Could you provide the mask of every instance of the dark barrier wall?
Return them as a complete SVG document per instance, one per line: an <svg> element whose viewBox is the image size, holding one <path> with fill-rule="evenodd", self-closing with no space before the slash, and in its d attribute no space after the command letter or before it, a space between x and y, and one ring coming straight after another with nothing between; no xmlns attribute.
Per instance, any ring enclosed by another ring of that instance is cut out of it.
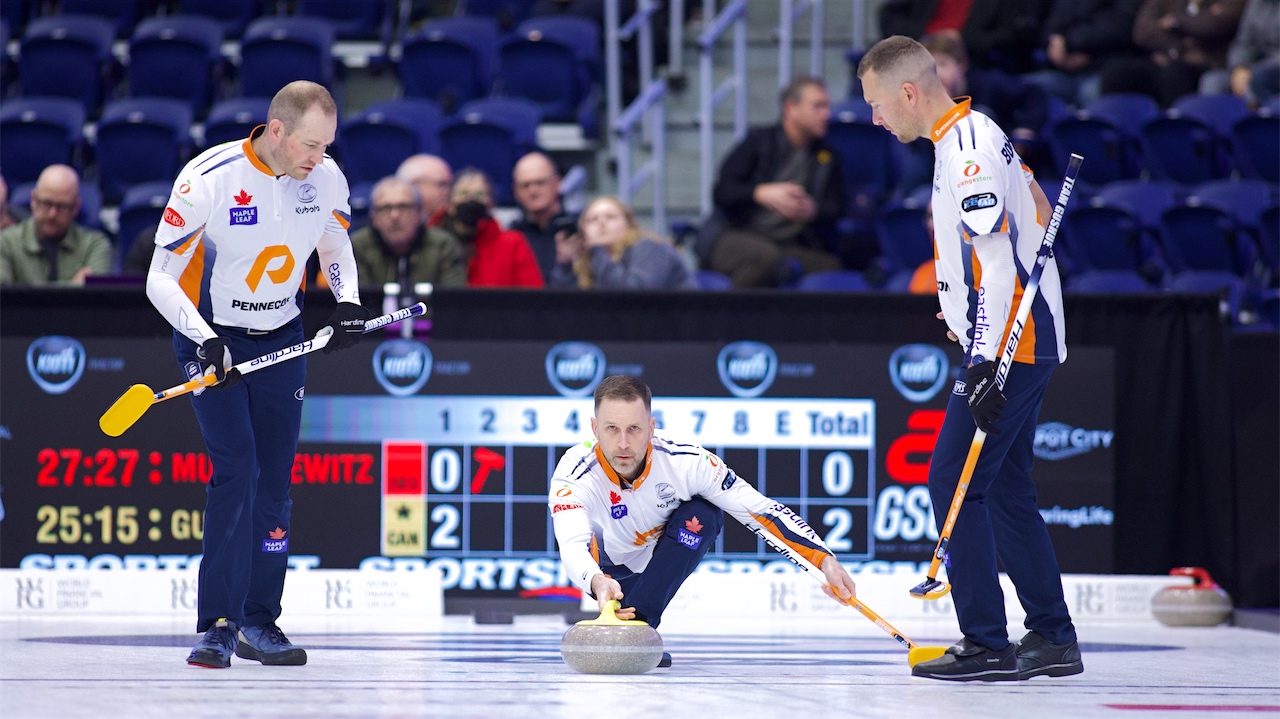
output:
<svg viewBox="0 0 1280 719"><path fill-rule="evenodd" d="M1162 575L1174 566L1205 565L1242 606L1275 606L1280 569L1277 506L1280 492L1278 346L1276 334L1228 337L1220 321L1216 298L1159 296L1114 298L1072 297L1067 300L1069 346L1109 348L1115 375L1115 476L1114 571ZM436 294L434 340L721 343L749 339L770 343L899 345L940 342L946 328L935 317L936 299L930 297L775 293L580 293L443 290ZM168 328L138 289L68 291L0 289L0 335L12 338L64 334L86 337L167 337ZM319 326L333 304L326 292L309 296L305 320L311 330ZM25 367L0 366L5 383L23 375ZM382 298L366 295L366 304L379 308ZM157 352L169 352L168 343L157 345ZM851 365L849 373L866 371Z"/></svg>

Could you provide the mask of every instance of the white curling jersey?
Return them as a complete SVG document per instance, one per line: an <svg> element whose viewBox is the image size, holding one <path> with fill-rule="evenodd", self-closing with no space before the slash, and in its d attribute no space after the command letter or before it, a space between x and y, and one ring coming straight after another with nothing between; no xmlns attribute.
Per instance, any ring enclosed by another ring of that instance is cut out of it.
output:
<svg viewBox="0 0 1280 719"><path fill-rule="evenodd" d="M260 125L246 140L224 143L204 151L185 166L176 181L154 242L189 260L178 281L184 293L208 323L261 330L276 330L300 314L307 261L314 249L333 250L350 241L346 231L350 224L349 189L343 174L329 155L302 181L286 175L276 177L254 152L250 140L266 128ZM339 301L357 288L330 287Z"/></svg>
<svg viewBox="0 0 1280 719"><path fill-rule="evenodd" d="M668 518L681 503L697 495L719 507L745 525L756 524L776 536L816 566L831 553L807 523L784 505L767 498L726 466L723 460L696 444L680 444L654 434L642 473L629 489L625 489L593 439L568 449L559 461L551 480L548 500L562 561L571 580L588 593L592 576L602 572L600 564L624 565L635 572L643 572L650 560L656 543L665 530ZM700 535L701 525L694 517L694 526L676 528L673 538L695 549L703 542L716 542L716 537Z"/></svg>
<svg viewBox="0 0 1280 719"><path fill-rule="evenodd" d="M1029 184L1035 180L1000 127L986 115L971 110L967 96L938 121L930 133L936 149L932 197L939 302L947 323L975 363L981 358L998 363L1044 236L1044 229ZM1020 338L1013 361L1025 363L1058 363L1066 360L1061 284L1056 260L1049 257L1040 279L1038 292Z"/></svg>

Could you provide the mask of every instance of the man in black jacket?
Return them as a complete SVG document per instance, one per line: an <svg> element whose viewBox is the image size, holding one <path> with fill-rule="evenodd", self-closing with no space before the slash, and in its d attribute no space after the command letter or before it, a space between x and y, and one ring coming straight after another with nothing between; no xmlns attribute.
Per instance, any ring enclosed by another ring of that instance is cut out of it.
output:
<svg viewBox="0 0 1280 719"><path fill-rule="evenodd" d="M839 260L827 250L823 236L844 212L844 192L838 156L824 141L830 113L830 99L821 79L799 76L782 93L782 113L780 125L752 130L723 162L713 194L720 230L711 247L699 247L704 260L710 268L730 276L735 287L773 287L788 278L796 264L806 273L841 269Z"/></svg>

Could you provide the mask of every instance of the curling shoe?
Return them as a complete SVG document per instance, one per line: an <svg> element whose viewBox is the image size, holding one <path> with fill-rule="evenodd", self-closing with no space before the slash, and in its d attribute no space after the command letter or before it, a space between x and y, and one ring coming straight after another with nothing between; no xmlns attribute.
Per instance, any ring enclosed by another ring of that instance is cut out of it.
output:
<svg viewBox="0 0 1280 719"><path fill-rule="evenodd" d="M667 668L671 667L672 663L672 658L670 654L671 653L663 652L659 662L657 665L658 668Z"/></svg>
<svg viewBox="0 0 1280 719"><path fill-rule="evenodd" d="M917 664L912 670L913 676L933 679L955 681L1015 681L1019 679L1018 662L1015 645L1011 644L1003 650L993 650L974 643L965 638L947 649L942 657Z"/></svg>
<svg viewBox="0 0 1280 719"><path fill-rule="evenodd" d="M236 636L237 628L235 624L224 618L219 618L212 627L207 630L198 644L192 650L187 659L187 664L212 668L229 668L231 655L236 650L237 640Z"/></svg>
<svg viewBox="0 0 1280 719"><path fill-rule="evenodd" d="M1016 653L1019 678L1024 680L1037 676L1046 676L1059 677L1083 673L1083 664L1077 641L1063 644L1053 644L1034 631L1029 631L1017 645Z"/></svg>
<svg viewBox="0 0 1280 719"><path fill-rule="evenodd" d="M275 623L271 622L266 625L241 627L239 631L239 640L235 648L235 654L239 657L258 661L265 665L305 665L308 659L305 650L292 644Z"/></svg>

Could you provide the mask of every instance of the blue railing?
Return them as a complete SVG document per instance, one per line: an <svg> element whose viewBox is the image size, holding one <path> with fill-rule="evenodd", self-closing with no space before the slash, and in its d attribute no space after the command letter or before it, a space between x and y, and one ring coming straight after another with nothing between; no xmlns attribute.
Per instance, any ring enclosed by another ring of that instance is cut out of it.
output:
<svg viewBox="0 0 1280 719"><path fill-rule="evenodd" d="M712 18L699 38L700 60L700 206L703 217L709 216L712 210L712 188L714 173L714 114L716 108L730 92L736 91L734 107L734 131L736 140L741 140L746 135L746 58L747 26L746 18L747 0L733 0L716 16L714 0L704 0L704 18ZM717 41L731 26L734 30L732 74L717 86L714 81L714 54Z"/></svg>
<svg viewBox="0 0 1280 719"><path fill-rule="evenodd" d="M668 89L664 79L655 79L622 113L610 129L614 132L617 155L617 185L619 198L629 206L636 191L648 181L652 179L653 211L652 229L660 233L667 233L666 202L666 143L665 98ZM651 158L633 172L631 138L636 132L636 127L648 115L646 122L651 129Z"/></svg>

